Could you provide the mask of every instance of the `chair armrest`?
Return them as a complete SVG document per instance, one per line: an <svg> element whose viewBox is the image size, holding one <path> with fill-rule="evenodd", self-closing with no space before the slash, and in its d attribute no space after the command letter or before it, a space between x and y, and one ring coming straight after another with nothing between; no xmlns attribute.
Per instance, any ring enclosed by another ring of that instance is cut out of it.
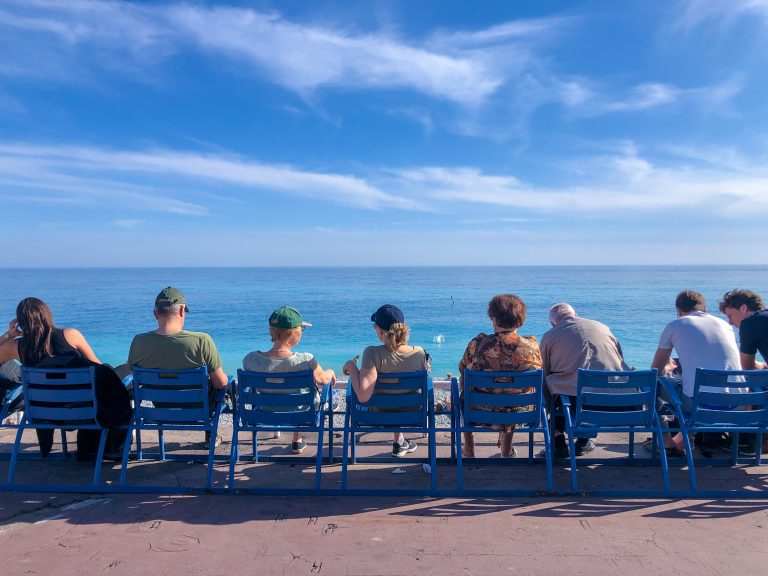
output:
<svg viewBox="0 0 768 576"><path fill-rule="evenodd" d="M320 393L320 402L321 406L325 406L329 402L331 401L332 397L332 392L331 383L329 382L322 386Z"/></svg>
<svg viewBox="0 0 768 576"><path fill-rule="evenodd" d="M676 390L669 379L661 377L660 376L657 380L661 385L675 406L680 407L682 403Z"/></svg>
<svg viewBox="0 0 768 576"><path fill-rule="evenodd" d="M561 402L563 407L571 407L570 397L564 394L561 394L560 397Z"/></svg>
<svg viewBox="0 0 768 576"><path fill-rule="evenodd" d="M127 388L131 387L133 383L133 373L126 375L122 380L123 385Z"/></svg>

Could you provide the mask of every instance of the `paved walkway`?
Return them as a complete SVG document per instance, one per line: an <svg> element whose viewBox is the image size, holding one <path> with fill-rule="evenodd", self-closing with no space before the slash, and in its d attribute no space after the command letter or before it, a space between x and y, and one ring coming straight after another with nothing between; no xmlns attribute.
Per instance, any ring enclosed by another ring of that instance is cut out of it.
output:
<svg viewBox="0 0 768 576"><path fill-rule="evenodd" d="M417 574L566 574L570 576L605 574L632 575L667 574L698 576L764 574L768 563L768 509L765 501L678 501L469 499L325 498L300 497L206 496L151 497L126 495L102 497L0 494L0 558L4 575L49 574L58 576L100 574L129 575L201 574L222 575L342 574L367 576Z"/></svg>

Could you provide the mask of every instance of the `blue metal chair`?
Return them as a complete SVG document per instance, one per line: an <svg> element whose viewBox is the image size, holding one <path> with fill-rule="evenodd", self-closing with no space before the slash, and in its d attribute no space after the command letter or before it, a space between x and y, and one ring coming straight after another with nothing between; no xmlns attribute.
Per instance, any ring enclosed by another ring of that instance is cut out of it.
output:
<svg viewBox="0 0 768 576"><path fill-rule="evenodd" d="M546 488L551 491L553 487L552 459L550 445L549 425L544 413L543 400L543 370L516 372L475 371L466 369L464 373L463 404L460 400L457 378L452 378L452 405L461 407L461 416L454 418L457 462L457 490L463 493L463 459L461 445L463 432L488 432L493 425L518 425L523 432L529 432L529 452L528 463L534 463L533 433L543 433L544 437L546 457ZM488 408L515 408L521 411L507 411L493 410ZM491 392L491 390L508 390L511 392ZM516 492L494 489L493 492ZM530 388L532 392L519 392ZM509 463L522 461L508 460Z"/></svg>
<svg viewBox="0 0 768 576"><path fill-rule="evenodd" d="M239 432L252 432L252 458L253 462L286 460L294 464L300 457L258 456L258 432L283 431L306 433L317 433L315 490L321 489L322 456L326 414L329 405L331 390L330 383L321 388L319 403L316 403L316 388L312 370L284 373L263 373L238 370L234 406L233 429L228 486L230 492L234 492L234 466L240 461ZM329 455L333 449L333 418L329 417ZM287 492L284 488L263 488L257 492Z"/></svg>
<svg viewBox="0 0 768 576"><path fill-rule="evenodd" d="M203 366L198 368L185 370L171 370L149 369L133 366L134 417L128 434L136 433L136 458L141 461L145 456L158 457L164 461L168 459L193 459L188 455L177 457L165 453L164 430L203 431L210 434L207 464L206 490L212 487L213 466L219 419L224 407L225 389L218 390L215 399L215 405L211 406L209 400L209 384L207 368ZM158 431L159 454L146 455L142 449L141 432L145 430ZM126 442L123 455L120 482L121 487L126 486L128 458L130 451L130 442ZM142 405L146 401L153 405Z"/></svg>
<svg viewBox="0 0 768 576"><path fill-rule="evenodd" d="M673 387L668 382L661 380L668 394L673 399L673 408L679 421L687 453L692 454L689 434L695 434L699 432L727 432L732 434L732 451L730 463L735 464L739 461L738 452L739 433L756 433L754 465L762 465L761 453L762 435L768 431L768 371L763 370L745 371L728 371L697 368L695 377L691 411L689 415L683 413L680 399ZM719 464L717 459L700 462L711 465Z"/></svg>
<svg viewBox="0 0 768 576"><path fill-rule="evenodd" d="M634 433L651 433L658 445L664 491L670 491L668 461L664 447L659 414L656 409L657 370L613 371L596 371L579 369L578 374L576 404L574 411L568 396L561 396L569 443L571 471L571 486L573 491L579 490L574 437L587 437L596 433L617 432L629 434L629 458L596 459L592 458L581 460L585 463L638 464L634 451ZM689 475L692 489L695 483L692 458L688 455Z"/></svg>
<svg viewBox="0 0 768 576"><path fill-rule="evenodd" d="M428 434L428 456L425 462L430 464L430 493L437 489L435 420L434 415L434 392L431 379L426 371L411 372L379 374L372 397L364 404L359 401L352 387L348 384L343 443L341 490L348 490L348 467L350 457L353 464L357 463L356 446L356 433L405 432L411 433L418 432ZM392 490L379 490L369 489L362 491L373 493L388 493ZM371 457L364 460L368 462L381 462L380 458ZM413 493L424 493L424 490L412 490Z"/></svg>
<svg viewBox="0 0 768 576"><path fill-rule="evenodd" d="M14 483L16 467L22 435L26 429L44 430L62 429L62 449L64 456L68 455L65 430L97 430L101 432L94 472L92 486L99 487L102 460L107 436L107 429L102 427L97 420L98 404L95 391L95 367L73 368L36 368L22 367L21 371L24 400L24 417L18 428L10 461L7 487L14 489L29 488ZM45 489L56 490L68 489L64 486L50 486Z"/></svg>

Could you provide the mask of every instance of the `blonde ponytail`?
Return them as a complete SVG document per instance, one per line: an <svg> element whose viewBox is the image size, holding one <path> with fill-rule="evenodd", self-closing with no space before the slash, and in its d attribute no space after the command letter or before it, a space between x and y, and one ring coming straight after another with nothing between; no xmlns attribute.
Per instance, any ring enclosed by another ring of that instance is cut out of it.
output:
<svg viewBox="0 0 768 576"><path fill-rule="evenodd" d="M386 348L391 352L396 351L399 347L407 344L409 336L410 330L407 324L403 323L393 323L385 334L386 339L385 344Z"/></svg>

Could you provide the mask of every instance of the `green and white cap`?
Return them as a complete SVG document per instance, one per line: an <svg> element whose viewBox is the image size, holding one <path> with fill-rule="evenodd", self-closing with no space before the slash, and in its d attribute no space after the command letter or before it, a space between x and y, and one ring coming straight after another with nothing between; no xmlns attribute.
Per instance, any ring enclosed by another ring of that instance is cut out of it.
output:
<svg viewBox="0 0 768 576"><path fill-rule="evenodd" d="M271 327L283 329L290 329L307 326L312 326L310 323L304 322L300 314L294 307L282 306L274 311L269 318L269 324Z"/></svg>

